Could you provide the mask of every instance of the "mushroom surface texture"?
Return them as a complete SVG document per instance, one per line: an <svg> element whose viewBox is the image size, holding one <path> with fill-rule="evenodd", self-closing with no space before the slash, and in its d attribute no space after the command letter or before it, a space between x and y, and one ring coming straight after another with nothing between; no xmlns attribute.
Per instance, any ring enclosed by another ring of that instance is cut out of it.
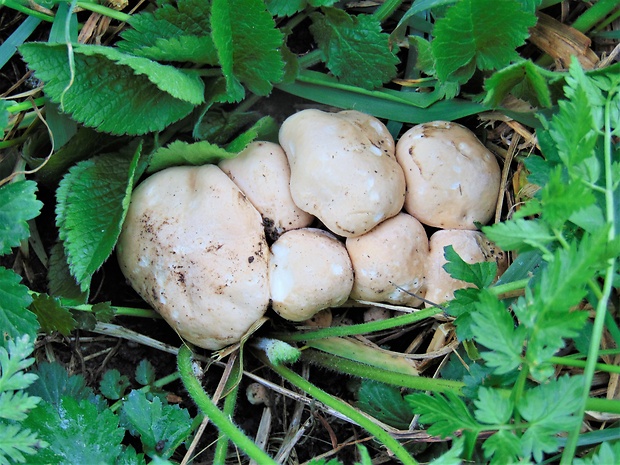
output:
<svg viewBox="0 0 620 465"><path fill-rule="evenodd" d="M279 145L271 142L258 141L250 143L236 158L222 160L218 166L226 173L245 194L262 216L267 235L271 240L275 240L285 231L309 226L315 217L300 209L293 201L290 191L290 170L285 153Z"/></svg>
<svg viewBox="0 0 620 465"><path fill-rule="evenodd" d="M443 265L447 262L444 255L444 248L450 244L464 261L470 264L486 261L494 261L493 257L486 254L481 245L487 243L486 238L481 232L469 230L438 230L429 239L430 251L426 265L426 282L427 290L425 298L429 302L440 304L453 299L455 290L473 286L473 285L453 278L443 269ZM426 302L426 306L431 305Z"/></svg>
<svg viewBox="0 0 620 465"><path fill-rule="evenodd" d="M328 232L312 228L305 228L285 232L272 246L269 273L272 307L280 316L291 321L305 321L324 308L341 306L348 299L353 283L353 272L351 262L344 245Z"/></svg>
<svg viewBox="0 0 620 465"><path fill-rule="evenodd" d="M404 171L407 183L405 210L426 225L447 229L478 229L473 222L487 223L494 214L500 187L500 168L493 154L487 150L470 130L456 123L440 121L416 125L401 136L396 147L396 156Z"/></svg>
<svg viewBox="0 0 620 465"><path fill-rule="evenodd" d="M327 228L336 234L347 237L360 236L382 221L399 213L403 206L405 193L405 180L402 168L395 159L393 139L386 127L374 117L355 111L345 111L337 113L330 113L309 109L296 113L285 120L279 132L280 143L288 158L291 169L291 192L294 202L302 209L319 218Z"/></svg>
<svg viewBox="0 0 620 465"><path fill-rule="evenodd" d="M375 302L387 302L400 305L417 306L423 302L416 296L424 297L425 289L425 265L429 252L428 238L423 226L417 219L405 213L401 213L396 216L386 220L364 235L346 239L346 247L352 262L355 275L351 298Z"/></svg>
<svg viewBox="0 0 620 465"><path fill-rule="evenodd" d="M118 244L117 255L122 272L134 288L183 338L200 347L215 350L239 341L252 324L261 318L267 309L269 301L268 270L268 248L260 215L241 191L216 165L197 167L174 167L156 173L140 184L134 192Z"/></svg>

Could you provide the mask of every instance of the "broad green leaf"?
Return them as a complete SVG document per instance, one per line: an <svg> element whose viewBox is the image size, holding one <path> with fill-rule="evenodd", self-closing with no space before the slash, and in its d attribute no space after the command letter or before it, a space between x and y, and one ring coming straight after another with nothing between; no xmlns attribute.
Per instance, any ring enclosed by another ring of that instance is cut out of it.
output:
<svg viewBox="0 0 620 465"><path fill-rule="evenodd" d="M487 287L493 282L497 274L497 264L494 262L484 262L469 264L462 259L454 249L452 245L449 245L444 248L444 255L447 261L443 267L445 271L449 273L452 278L473 284L480 289Z"/></svg>
<svg viewBox="0 0 620 465"><path fill-rule="evenodd" d="M397 28L398 29L406 25L409 20L412 16L416 15L424 11L443 6L452 4L457 2L459 0L415 0L407 12L403 16L398 23Z"/></svg>
<svg viewBox="0 0 620 465"><path fill-rule="evenodd" d="M160 130L189 114L195 106L204 101L204 85L197 75L166 65L162 65L145 58L125 54L114 48L94 45L74 45L72 51L75 63L73 81L69 65L67 45L62 44L29 43L19 47L24 59L35 72L36 76L44 82L46 95L79 122L103 132L137 135Z"/></svg>
<svg viewBox="0 0 620 465"><path fill-rule="evenodd" d="M212 37L216 46L222 71L227 81L228 101L239 101L245 94L242 83L252 92L258 95L266 95L271 92L273 85L281 80L284 74L284 63L280 52L284 36L275 26L275 22L261 0L213 0L211 17Z"/></svg>
<svg viewBox="0 0 620 465"><path fill-rule="evenodd" d="M491 425L500 425L508 423L511 419L514 407L513 403L509 396L502 393L498 390L482 386L479 388L477 398L474 402L476 409L474 413L475 417L479 422Z"/></svg>
<svg viewBox="0 0 620 465"><path fill-rule="evenodd" d="M358 393L357 407L381 421L402 430L407 430L413 418L413 416L399 389L394 386L389 385L370 380L362 380Z"/></svg>
<svg viewBox="0 0 620 465"><path fill-rule="evenodd" d="M169 458L176 449L188 436L192 430L191 420L188 411L177 406L163 404L159 398L155 397L149 402L143 392L133 390L129 395L122 408L121 414L122 424L135 436L139 436L146 454L151 457L156 456ZM162 450L161 442L165 443Z"/></svg>
<svg viewBox="0 0 620 465"><path fill-rule="evenodd" d="M145 386L150 385L155 381L155 370L153 366L147 359L142 359L136 368L135 377L136 381L141 384Z"/></svg>
<svg viewBox="0 0 620 465"><path fill-rule="evenodd" d="M50 296L46 294L37 294L34 298L30 308L37 317L43 331L50 333L57 331L67 337L73 329L75 329L76 324L69 310L61 305L59 299Z"/></svg>
<svg viewBox="0 0 620 465"><path fill-rule="evenodd" d="M265 116L256 122L253 126L237 137L227 145L226 150L231 153L238 153L245 149L250 143L256 140L269 140L271 136L275 135L275 140L277 140L278 127L277 124L273 118L269 116Z"/></svg>
<svg viewBox="0 0 620 465"><path fill-rule="evenodd" d="M210 35L211 28L209 19L210 7L210 0L182 0L176 3L176 7L171 4L166 4L151 12L146 11L132 16L129 22L131 28L124 30L120 36L124 39L116 45L124 52L160 61L185 61L202 64L218 65L217 51Z"/></svg>
<svg viewBox="0 0 620 465"><path fill-rule="evenodd" d="M112 369L105 372L100 383L100 392L107 398L113 400L117 400L124 396L127 389L130 385L130 381L126 375L121 375L119 371L115 369Z"/></svg>
<svg viewBox="0 0 620 465"><path fill-rule="evenodd" d="M130 200L133 184L133 179L141 149L141 144L131 157L124 155L101 155L81 162L74 166L62 180L57 191L56 222L59 229L60 238L63 242L71 273L80 284L82 291L88 290L91 277L111 254L119 235Z"/></svg>
<svg viewBox="0 0 620 465"><path fill-rule="evenodd" d="M28 288L20 283L21 277L14 272L3 267L0 267L0 327L5 335L0 342L0 346L6 347L6 343L7 338L17 338L23 335L28 335L32 341L35 339L37 331L39 327L36 317L28 308L32 301Z"/></svg>
<svg viewBox="0 0 620 465"><path fill-rule="evenodd" d="M58 241L52 248L49 258L48 269L48 280L49 294L56 297L62 297L64 300L77 305L86 303L88 296L86 292L82 292L79 285L70 272L63 244Z"/></svg>
<svg viewBox="0 0 620 465"><path fill-rule="evenodd" d="M146 462L142 453L138 454L132 446L127 446L117 458L115 465L146 465Z"/></svg>
<svg viewBox="0 0 620 465"><path fill-rule="evenodd" d="M147 171L149 174L172 166L185 165L192 165L197 166L209 163L217 163L219 160L237 157L237 153L232 153L223 148L205 141L193 143L189 143L181 141L175 141L166 147L159 149L152 154Z"/></svg>
<svg viewBox="0 0 620 465"><path fill-rule="evenodd" d="M447 15L436 22L433 32L432 50L436 63L437 76L441 81L454 80L465 83L472 76L476 67L482 70L489 70L502 68L518 58L516 48L522 45L528 36L528 29L536 24L536 16L516 0L504 0L500 2L493 0L461 0L448 9Z"/></svg>
<svg viewBox="0 0 620 465"><path fill-rule="evenodd" d="M304 9L307 4L307 0L264 0L268 10L272 15L282 17L287 16L291 16L296 13Z"/></svg>
<svg viewBox="0 0 620 465"><path fill-rule="evenodd" d="M489 78L485 80L485 89L487 93L484 100L484 104L495 107L499 106L504 98L509 94L525 100L529 102L534 106L547 108L552 106L551 93L548 84L542 73L543 70L528 60L519 62L504 68L495 73Z"/></svg>
<svg viewBox="0 0 620 465"><path fill-rule="evenodd" d="M36 182L29 180L6 184L0 188L0 255L11 253L11 248L20 245L21 241L28 238L30 233L27 221L37 217L43 204L36 197L35 193L37 189Z"/></svg>
<svg viewBox="0 0 620 465"><path fill-rule="evenodd" d="M24 422L25 426L38 433L40 438L48 442L50 446L44 449L28 461L31 465L56 464L112 464L121 451L121 444L125 431L118 427L118 417L109 409L98 410L96 406L87 400L78 401L71 397L62 397L58 409L51 404L43 403L33 410L29 416Z"/></svg>
<svg viewBox="0 0 620 465"><path fill-rule="evenodd" d="M65 396L70 397L78 401L86 400L93 395L93 391L87 386L84 378L81 374L76 374L69 376L65 368L57 362L52 363L42 362L37 365L33 372L37 377L36 381L28 388L28 393L41 398L45 402L60 409L61 399Z"/></svg>
<svg viewBox="0 0 620 465"><path fill-rule="evenodd" d="M315 13L311 15L313 23L310 29L317 43L325 58L327 68L344 83L358 86L369 89L378 87L395 76L398 60L390 48L388 34L382 32L380 21L371 15L364 15L352 16L342 10L331 8L324 8L322 13Z"/></svg>
<svg viewBox="0 0 620 465"><path fill-rule="evenodd" d="M458 430L465 429L476 432L482 430L482 426L475 419L467 407L463 400L451 391L447 391L444 395L440 394L436 394L432 396L425 394L410 394L405 396L405 400L410 406L415 414L420 415L419 422L428 426L428 430L429 434L445 437L449 436Z"/></svg>

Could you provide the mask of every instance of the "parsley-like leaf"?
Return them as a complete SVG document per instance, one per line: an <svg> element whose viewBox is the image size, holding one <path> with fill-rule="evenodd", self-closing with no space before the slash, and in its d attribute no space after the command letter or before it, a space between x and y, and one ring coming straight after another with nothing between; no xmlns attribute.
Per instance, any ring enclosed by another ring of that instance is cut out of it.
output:
<svg viewBox="0 0 620 465"><path fill-rule="evenodd" d="M432 43L432 48L435 59L438 78L443 81L454 80L465 82L472 76L476 66L482 70L500 69L519 57L515 49L523 44L528 35L528 29L536 24L536 17L532 11L528 11L517 0L504 0L500 3L493 0L461 0L447 10L447 14L436 22L433 32L435 38ZM503 26L498 29L497 24Z"/></svg>
<svg viewBox="0 0 620 465"><path fill-rule="evenodd" d="M513 414L514 405L510 397L495 389L484 387L480 387L478 391L478 396L474 403L476 407L474 414L478 421L491 425L499 425L508 423Z"/></svg>
<svg viewBox="0 0 620 465"><path fill-rule="evenodd" d="M12 270L0 266L0 327L4 333L5 337L0 338L0 346L7 346L6 337L13 338L17 338L25 334L29 336L31 340L35 339L39 324L34 314L28 308L32 301L28 288L20 283L21 277Z"/></svg>
<svg viewBox="0 0 620 465"><path fill-rule="evenodd" d="M420 415L420 422L426 425L431 425L428 429L429 434L436 435L443 437L449 436L459 429L467 429L475 432L480 430L481 426L473 416L462 399L458 397L455 393L448 391L445 395L439 394L432 396L425 394L412 394L405 396L405 399L412 409L414 413Z"/></svg>
<svg viewBox="0 0 620 465"><path fill-rule="evenodd" d="M452 278L474 284L477 288L481 289L490 285L496 277L497 271L497 264L494 262L484 262L469 264L462 259L454 249L452 245L449 245L444 248L444 256L448 262L442 267L449 273Z"/></svg>
<svg viewBox="0 0 620 465"><path fill-rule="evenodd" d="M593 456L575 459L573 463L575 465L604 465L620 463L620 441L617 441L612 444L608 442L603 442L600 446L598 450Z"/></svg>
<svg viewBox="0 0 620 465"><path fill-rule="evenodd" d="M311 31L326 60L326 64L330 71L344 83L371 89L381 85L395 76L398 60L389 47L389 35L382 32L379 20L371 15L364 15L352 16L341 10L333 8L325 8L322 13L315 13L311 15L313 21Z"/></svg>
<svg viewBox="0 0 620 465"><path fill-rule="evenodd" d="M541 221L520 219L514 219L489 226L483 227L483 231L486 236L504 250L526 251L536 248L543 248L555 241L555 237L547 224Z"/></svg>
<svg viewBox="0 0 620 465"><path fill-rule="evenodd" d="M6 254L10 252L12 247L18 246L21 240L28 238L30 233L27 221L36 217L39 213L43 204L36 198L35 194L37 187L34 181L29 180L6 184L0 188L0 255Z"/></svg>
<svg viewBox="0 0 620 465"><path fill-rule="evenodd" d="M521 443L519 438L512 432L504 430L500 430L489 437L482 445L485 457L491 459L490 465L502 465L506 464L519 463L518 457L521 453Z"/></svg>

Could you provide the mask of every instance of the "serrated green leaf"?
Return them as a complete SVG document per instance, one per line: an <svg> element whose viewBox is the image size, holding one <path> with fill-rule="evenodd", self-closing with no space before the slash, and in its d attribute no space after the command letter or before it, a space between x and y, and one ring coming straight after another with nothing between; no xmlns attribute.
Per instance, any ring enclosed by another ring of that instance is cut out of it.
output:
<svg viewBox="0 0 620 465"><path fill-rule="evenodd" d="M398 60L391 50L389 44L389 35L382 32L380 21L371 15L364 15L352 16L342 10L331 8L324 8L322 14L316 13L311 15L313 23L310 29L317 43L325 58L327 68L344 83L358 86L369 89L378 87L395 76Z"/></svg>
<svg viewBox="0 0 620 465"><path fill-rule="evenodd" d="M490 465L499 465L510 464L519 462L518 458L521 453L521 444L519 439L512 431L500 430L489 437L482 445L485 457L491 460Z"/></svg>
<svg viewBox="0 0 620 465"><path fill-rule="evenodd" d="M598 451L592 456L574 459L573 465L603 465L620 463L620 441L616 441L611 444L608 442L603 442L598 449Z"/></svg>
<svg viewBox="0 0 620 465"><path fill-rule="evenodd" d="M21 421L25 419L29 410L34 409L41 399L37 397L29 396L25 391L9 391L0 393L0 418L15 421Z"/></svg>
<svg viewBox="0 0 620 465"><path fill-rule="evenodd" d="M469 264L462 259L454 249L452 245L449 245L444 248L444 256L448 262L443 267L445 271L449 273L452 278L473 284L480 289L487 287L492 283L496 276L497 272L497 264L494 262L484 262Z"/></svg>
<svg viewBox="0 0 620 465"><path fill-rule="evenodd" d="M217 49L221 67L226 80L229 101L239 101L245 94L242 83L252 92L258 95L266 95L271 92L273 85L281 80L284 74L284 64L279 50L282 46L284 36L275 26L275 22L261 0L213 0L211 17L212 37Z"/></svg>
<svg viewBox="0 0 620 465"><path fill-rule="evenodd" d="M132 446L127 446L117 458L115 465L146 465L146 462L142 453L138 454Z"/></svg>
<svg viewBox="0 0 620 465"><path fill-rule="evenodd" d="M8 254L11 250L11 248L20 245L21 241L28 238L30 233L27 221L33 219L39 214L43 204L36 197L35 193L37 189L36 182L29 180L6 184L0 188L0 255Z"/></svg>
<svg viewBox="0 0 620 465"><path fill-rule="evenodd" d="M483 428L475 419L467 407L463 400L451 391L447 391L444 395L440 394L436 394L432 396L425 394L412 394L405 396L405 400L410 406L415 414L420 414L419 422L423 424L430 425L428 429L429 434L446 437L461 429L465 429L476 432Z"/></svg>
<svg viewBox="0 0 620 465"><path fill-rule="evenodd" d="M86 303L88 296L86 292L82 292L79 285L70 272L63 244L58 241L51 249L48 266L48 286L50 295L57 297L61 297L72 304L80 305Z"/></svg>
<svg viewBox="0 0 620 465"><path fill-rule="evenodd" d="M150 385L155 381L155 370L153 366L147 359L142 359L136 368L135 377L137 382L145 386Z"/></svg>
<svg viewBox="0 0 620 465"><path fill-rule="evenodd" d="M429 461L429 465L463 465L463 460L461 459L464 449L465 437L458 437L452 439L452 446L449 451L443 454L439 457L430 462Z"/></svg>
<svg viewBox="0 0 620 465"><path fill-rule="evenodd" d="M29 67L35 70L35 75L44 82L46 95L79 122L103 132L137 135L160 130L189 114L196 105L204 102L204 85L197 75L146 59L125 54L114 48L94 45L74 45L75 75L72 83L68 59L67 45L62 44L30 43L23 45L20 50Z"/></svg>
<svg viewBox="0 0 620 465"><path fill-rule="evenodd" d="M18 424L6 424L0 423L0 464L7 465L14 463L32 463L29 458L24 457L35 455L40 449L48 446L48 442L41 441L37 434L29 429L22 429Z"/></svg>
<svg viewBox="0 0 620 465"><path fill-rule="evenodd" d="M121 416L122 422L134 436L139 436L146 454L151 457L156 456L169 458L179 445L185 440L192 430L191 420L188 411L172 405L163 405L159 397L154 397L152 401L148 401L144 393L135 390L130 393L122 407ZM165 445L161 449L161 441Z"/></svg>
<svg viewBox="0 0 620 465"><path fill-rule="evenodd" d="M358 393L357 407L381 421L402 430L408 429L413 416L399 389L393 386L370 380L362 380Z"/></svg>
<svg viewBox="0 0 620 465"><path fill-rule="evenodd" d="M466 288L464 289L459 289L454 292L454 299L448 302L447 313L456 317L454 322L459 340L469 340L473 338L474 334L472 330L473 321L471 317L471 312L475 310L475 304L478 300L479 293L477 288Z"/></svg>
<svg viewBox="0 0 620 465"><path fill-rule="evenodd" d="M523 251L545 247L557 239L555 237L547 224L538 220L514 219L481 228L487 237L503 250L510 251L508 250Z"/></svg>
<svg viewBox="0 0 620 465"><path fill-rule="evenodd" d="M163 5L152 12L143 12L132 16L128 22L133 28L124 30L121 34L122 40L117 45L119 49L125 52L155 60L166 61L180 61L214 65L218 64L217 52L210 34L211 27L209 19L210 7L210 2L203 0L181 0L174 6L170 4Z"/></svg>
<svg viewBox="0 0 620 465"><path fill-rule="evenodd" d="M32 301L28 288L20 283L21 277L14 272L3 267L0 267L0 327L5 336L0 339L0 346L6 347L7 343L7 338L12 339L18 338L24 335L28 335L32 341L35 339L39 324L35 315L28 308Z"/></svg>
<svg viewBox="0 0 620 465"><path fill-rule="evenodd" d="M113 400L117 400L124 396L127 389L130 385L129 378L125 375L121 375L119 371L115 369L112 369L105 372L99 386L101 393L107 398Z"/></svg>
<svg viewBox="0 0 620 465"><path fill-rule="evenodd" d="M204 141L193 143L189 143L181 141L175 141L166 147L159 149L152 154L147 171L149 174L172 166L185 165L192 165L197 166L209 163L217 163L219 160L237 157L237 153L232 153L214 144Z"/></svg>
<svg viewBox="0 0 620 465"><path fill-rule="evenodd" d="M479 422L491 425L501 425L509 422L513 412L514 405L509 396L495 389L489 388L483 386L479 388L477 398L474 402L476 409L474 415Z"/></svg>
<svg viewBox="0 0 620 465"><path fill-rule="evenodd" d="M227 145L226 150L231 153L238 153L245 149L250 143L256 140L268 140L270 135L275 135L277 141L277 136L278 128L277 124L273 118L269 116L265 116L259 120L250 128L238 136Z"/></svg>
<svg viewBox="0 0 620 465"><path fill-rule="evenodd" d="M43 403L33 410L29 416L24 422L25 426L38 433L40 438L48 442L50 446L31 458L29 463L33 465L53 464L105 464L112 463L121 451L121 444L125 431L118 427L118 418L109 408L99 411L95 405L87 400L78 401L70 397L62 397L58 409L50 404Z"/></svg>
<svg viewBox="0 0 620 465"><path fill-rule="evenodd" d="M477 66L481 70L501 69L519 57L515 49L524 43L529 34L528 29L536 24L536 18L532 11L528 11L517 0L505 0L499 3L494 0L461 0L448 9L446 16L436 22L433 32L435 37L431 44L435 59L438 78L442 81L451 80L468 81ZM499 23L503 27L496 27Z"/></svg>
<svg viewBox="0 0 620 465"><path fill-rule="evenodd" d="M69 376L65 368L57 362L51 363L43 362L38 364L33 372L37 377L36 381L28 388L28 393L41 398L46 403L54 406L59 407L63 396L70 397L78 401L86 400L93 395L93 391L86 386L86 382L83 376L78 374Z"/></svg>
<svg viewBox="0 0 620 465"><path fill-rule="evenodd" d="M43 331L50 333L56 331L60 332L63 336L68 336L73 329L75 329L76 324L69 310L62 306L59 300L46 294L37 294L34 298L30 308L37 317Z"/></svg>
<svg viewBox="0 0 620 465"><path fill-rule="evenodd" d="M307 0L264 0L268 10L272 15L281 17L290 16L304 9L308 3Z"/></svg>
<svg viewBox="0 0 620 465"><path fill-rule="evenodd" d="M93 305L91 311L95 316L97 321L101 322L108 323L115 317L115 311L114 307L112 307L110 302L100 302Z"/></svg>
<svg viewBox="0 0 620 465"><path fill-rule="evenodd" d="M530 102L533 106L547 108L552 106L551 93L548 84L542 73L543 70L528 60L519 62L504 68L495 73L489 78L485 80L485 89L487 93L484 100L484 104L494 107L499 106L505 97L510 94Z"/></svg>
<svg viewBox="0 0 620 465"><path fill-rule="evenodd" d="M59 229L60 238L63 242L71 273L79 283L82 291L87 290L92 276L110 255L118 238L130 200L133 184L133 180L141 149L141 144L131 157L116 155L102 155L81 162L74 166L62 180L57 191L56 222Z"/></svg>

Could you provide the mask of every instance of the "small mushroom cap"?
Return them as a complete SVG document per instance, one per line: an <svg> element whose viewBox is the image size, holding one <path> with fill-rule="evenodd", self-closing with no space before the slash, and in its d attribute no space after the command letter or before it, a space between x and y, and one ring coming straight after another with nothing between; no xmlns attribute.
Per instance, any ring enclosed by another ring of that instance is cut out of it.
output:
<svg viewBox="0 0 620 465"><path fill-rule="evenodd" d="M480 246L486 242L485 236L480 231L460 230L439 230L429 238L430 252L426 265L426 300L435 304L440 304L453 299L455 290L474 286L463 281L453 279L442 267L447 261L444 255L444 248L450 244L465 262L472 264L494 259L488 256Z"/></svg>
<svg viewBox="0 0 620 465"><path fill-rule="evenodd" d="M351 262L344 245L328 232L312 228L305 228L286 232L272 245L269 272L272 306L279 315L288 320L297 322L307 320L322 309L339 306L347 300L353 284L353 272Z"/></svg>
<svg viewBox="0 0 620 465"><path fill-rule="evenodd" d="M405 210L426 225L447 229L476 229L474 222L485 224L491 219L495 211L500 185L500 168L493 154L485 148L470 130L458 124L444 121L436 121L415 126L406 132L397 143L396 156L404 171L407 183L407 193L405 203Z"/></svg>
<svg viewBox="0 0 620 465"><path fill-rule="evenodd" d="M395 160L393 139L386 127L377 119L356 111L346 111L331 114L310 108L290 116L281 126L279 138L291 166L291 192L294 202L302 209L319 218L329 230L341 236L350 237L362 235L382 221L395 215L403 208L405 190L405 179L401 168Z"/></svg>
<svg viewBox="0 0 620 465"><path fill-rule="evenodd" d="M268 267L268 249L260 215L239 189L217 166L208 165L199 167L174 167L156 173L140 184L134 192L118 243L117 254L121 270L134 288L182 337L196 345L208 349L218 349L239 341L252 324L263 316L269 304Z"/></svg>
<svg viewBox="0 0 620 465"><path fill-rule="evenodd" d="M235 183L245 194L262 216L268 238L274 240L285 231L309 226L315 218L299 208L293 201L290 191L290 169L285 153L279 145L271 142L258 141L250 143L236 158L223 160L218 165Z"/></svg>
<svg viewBox="0 0 620 465"><path fill-rule="evenodd" d="M429 252L428 238L424 228L420 222L406 213L402 213L383 222L364 235L346 239L346 247L352 262L355 276L351 298L376 302L387 302L400 305L417 306L423 302L411 293L424 298L425 288L425 265Z"/></svg>

